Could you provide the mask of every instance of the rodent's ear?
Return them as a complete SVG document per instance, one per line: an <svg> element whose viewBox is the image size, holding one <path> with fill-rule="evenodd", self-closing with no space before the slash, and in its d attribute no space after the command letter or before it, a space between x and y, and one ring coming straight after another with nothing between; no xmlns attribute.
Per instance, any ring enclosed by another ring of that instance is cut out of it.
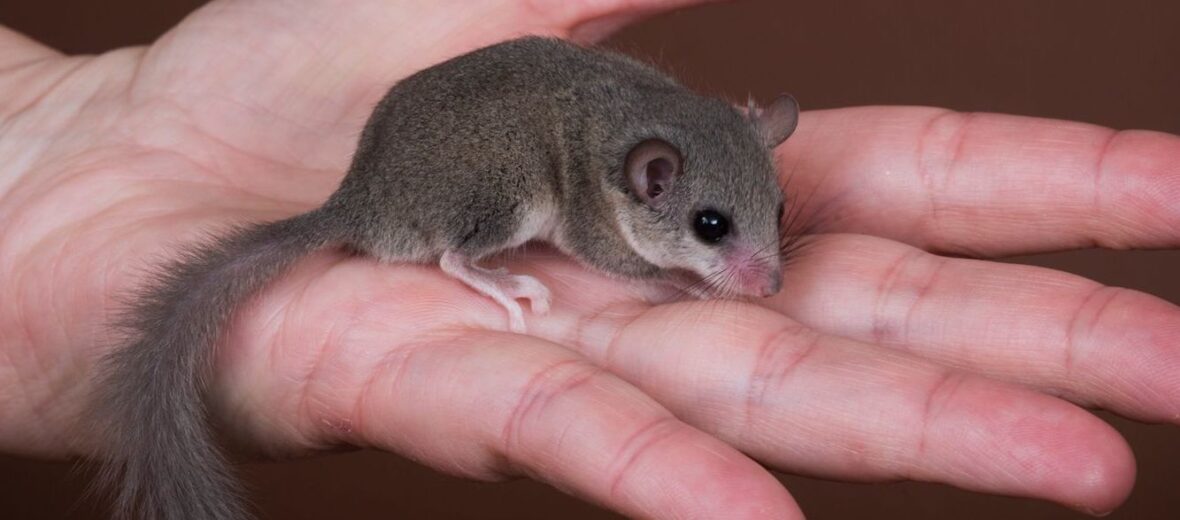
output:
<svg viewBox="0 0 1180 520"><path fill-rule="evenodd" d="M791 96L787 94L780 94L766 108L751 107L749 115L764 144L771 149L784 142L794 131L798 121L799 107L797 101Z"/></svg>
<svg viewBox="0 0 1180 520"><path fill-rule="evenodd" d="M665 141L657 139L649 139L639 143L630 150L625 159L625 171L629 185L634 194L650 206L657 204L665 198L675 179L681 174L682 162L681 154L675 147Z"/></svg>

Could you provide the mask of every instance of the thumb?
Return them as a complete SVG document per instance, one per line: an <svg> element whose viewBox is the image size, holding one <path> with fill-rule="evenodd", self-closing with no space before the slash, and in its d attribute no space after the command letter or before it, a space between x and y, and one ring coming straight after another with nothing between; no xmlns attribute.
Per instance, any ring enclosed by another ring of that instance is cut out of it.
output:
<svg viewBox="0 0 1180 520"><path fill-rule="evenodd" d="M698 4L712 3L720 0L607 0L579 2L562 2L555 0L541 3L569 6L573 12L567 21L567 35L570 39L583 43L593 43L604 39L626 26L662 12Z"/></svg>

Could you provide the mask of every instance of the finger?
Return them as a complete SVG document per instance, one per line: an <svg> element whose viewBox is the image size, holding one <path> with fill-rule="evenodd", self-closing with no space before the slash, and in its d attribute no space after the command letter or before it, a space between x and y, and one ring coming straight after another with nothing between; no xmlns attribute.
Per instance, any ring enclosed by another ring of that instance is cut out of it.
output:
<svg viewBox="0 0 1180 520"><path fill-rule="evenodd" d="M563 25L569 27L568 34L571 39L586 43L594 43L602 40L624 27L661 12L696 4L716 2L721 0L645 0L631 1L609 0L585 2L565 2L558 0L550 0L547 4L553 6L548 8L576 6L573 10L567 11Z"/></svg>
<svg viewBox="0 0 1180 520"><path fill-rule="evenodd" d="M4 120L45 96L46 90L58 83L66 74L77 67L72 64L59 63L67 60L53 60L53 63L46 63L49 59L60 57L61 54L10 29L0 26L0 92L5 93L0 98L0 121ZM5 157L14 157L27 153L28 146L22 143L14 145L14 150L8 150L0 145ZM39 67L43 63L48 67Z"/></svg>
<svg viewBox="0 0 1180 520"><path fill-rule="evenodd" d="M811 198L813 215L823 230L880 235L932 250L990 256L1095 246L1115 248L1160 248L1180 245L1180 207L1173 202L1180 198L1180 137L1148 131L1116 131L1087 124L992 114L962 114L934 108L866 107L804 113L796 134L779 151L780 167L800 201Z"/></svg>
<svg viewBox="0 0 1180 520"><path fill-rule="evenodd" d="M60 53L32 39L25 35L0 25L0 74L27 63L41 59L60 56Z"/></svg>
<svg viewBox="0 0 1180 520"><path fill-rule="evenodd" d="M1037 387L1087 405L1095 405L1142 420L1180 422L1180 308L1157 298L1131 290L1107 287L1081 277L1044 268L938 257L899 243L867 236L833 235L816 239L791 267L776 306L798 320L824 332L903 350L955 367Z"/></svg>
<svg viewBox="0 0 1180 520"><path fill-rule="evenodd" d="M281 350L244 351L235 356L230 377L244 385L243 395L258 396L258 406L244 404L242 416L270 431L288 432L293 417L298 420L289 436L319 446L341 442L397 452L445 472L471 478L494 480L509 475L528 475L629 516L643 518L802 518L798 509L781 485L764 469L734 449L686 425L638 390L563 348L535 338L463 328L450 332L426 332L435 324L466 315L450 303L478 299L451 295L432 284L422 284L422 272L393 273L359 260L336 267L309 286L287 282L276 288L276 301L297 302L284 312ZM235 338L273 337L266 302L243 320L260 324L260 328L241 327ZM328 302L285 298L293 294L341 295ZM325 335L324 324L338 324Z"/></svg>
<svg viewBox="0 0 1180 520"><path fill-rule="evenodd" d="M1044 498L1087 511L1108 511L1126 499L1134 477L1134 461L1125 441L1107 424L1067 402L1024 389L953 372L902 354L813 332L772 311L734 302L694 302L636 312L617 307L587 318L566 317L567 323L553 328L592 359L642 389L688 423L714 435L761 461L781 469L841 479L864 480L911 479L942 482L972 490Z"/></svg>

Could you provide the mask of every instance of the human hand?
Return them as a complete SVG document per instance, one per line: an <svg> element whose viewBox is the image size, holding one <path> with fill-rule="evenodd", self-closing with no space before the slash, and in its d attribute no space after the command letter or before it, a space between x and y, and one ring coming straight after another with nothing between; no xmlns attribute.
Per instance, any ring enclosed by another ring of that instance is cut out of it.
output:
<svg viewBox="0 0 1180 520"><path fill-rule="evenodd" d="M1113 430L1075 406L1037 391L1101 405L1144 420L1176 420L1172 306L1142 295L1097 288L1075 277L1022 267L933 257L898 242L844 233L874 234L930 249L990 255L1088 244L1171 247L1175 216L1148 214L1165 210L1179 155L1175 137L1125 133L1105 161L1085 162L1101 130L1072 124L977 116L957 139L954 117L920 109L851 109L805 114L799 132L780 152L790 187L826 216L820 235L788 270L785 292L761 306L731 302L699 302L651 307L615 283L551 255L533 255L513 268L539 276L555 291L554 313L529 321L536 338L505 334L502 310L427 266L389 267L337 254L318 255L265 292L239 319L220 359L217 406L246 442L265 453L283 457L346 444L393 450L450 473L488 479L526 474L636 517L798 514L785 491L738 449L773 467L840 478L937 480L977 490L1042 497L1093 510L1110 509L1124 497L1134 473L1129 452ZM316 206L336 186L370 106L394 80L442 59L525 31L589 38L626 18L579 23L616 10L610 1L550 16L527 8L421 12L377 2L335 10L326 2L288 11L271 3L213 3L151 48L119 51L93 59L62 59L7 38L0 105L6 174L0 184L0 277L14 284L17 305L0 308L4 355L12 361L0 385L11 393L0 404L0 448L46 456L93 454L80 419L95 361L111 343L102 328L147 267L216 225L279 218ZM1094 213L1091 169L1101 164L1113 200L1135 200ZM1113 299L1104 307L1093 301L1072 321L1085 289ZM1068 345L1108 347L1090 355L1063 357ZM1032 230L1020 228L1021 211L1050 221ZM1027 390L964 374L972 372L1026 383ZM985 182L1004 188L1003 172L1026 183L994 194ZM917 228L927 206L940 219ZM867 195L890 194L888 209ZM924 274L941 264L927 288ZM922 357L962 369L954 373Z"/></svg>

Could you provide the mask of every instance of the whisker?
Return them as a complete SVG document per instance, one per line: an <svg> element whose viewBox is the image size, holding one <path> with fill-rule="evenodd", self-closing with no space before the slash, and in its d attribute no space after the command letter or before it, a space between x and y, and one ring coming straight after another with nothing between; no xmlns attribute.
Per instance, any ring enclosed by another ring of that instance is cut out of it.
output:
<svg viewBox="0 0 1180 520"><path fill-rule="evenodd" d="M732 298L737 292L734 288L734 283L733 283L736 273L732 268L726 268L726 275L723 279L720 285L722 290L721 295L726 298Z"/></svg>
<svg viewBox="0 0 1180 520"><path fill-rule="evenodd" d="M718 270L703 277L685 287L677 287L682 297L697 298L701 297L694 292L695 289L702 288L707 289L711 287L713 281L721 275L723 274L724 270Z"/></svg>
<svg viewBox="0 0 1180 520"><path fill-rule="evenodd" d="M782 233L779 250L781 262L784 267L790 264L793 258L806 243L805 238L814 234L819 225L819 223L810 212L808 217L804 219L804 214L811 205L813 198L818 190L818 184L810 190L804 199L795 198L795 203L791 204L782 228ZM800 227L803 222L807 223Z"/></svg>
<svg viewBox="0 0 1180 520"><path fill-rule="evenodd" d="M775 246L778 246L781 242L781 238L779 243L768 243L750 254L749 259L752 263L757 263L771 258L778 253ZM763 256L759 256L768 250L771 250Z"/></svg>

